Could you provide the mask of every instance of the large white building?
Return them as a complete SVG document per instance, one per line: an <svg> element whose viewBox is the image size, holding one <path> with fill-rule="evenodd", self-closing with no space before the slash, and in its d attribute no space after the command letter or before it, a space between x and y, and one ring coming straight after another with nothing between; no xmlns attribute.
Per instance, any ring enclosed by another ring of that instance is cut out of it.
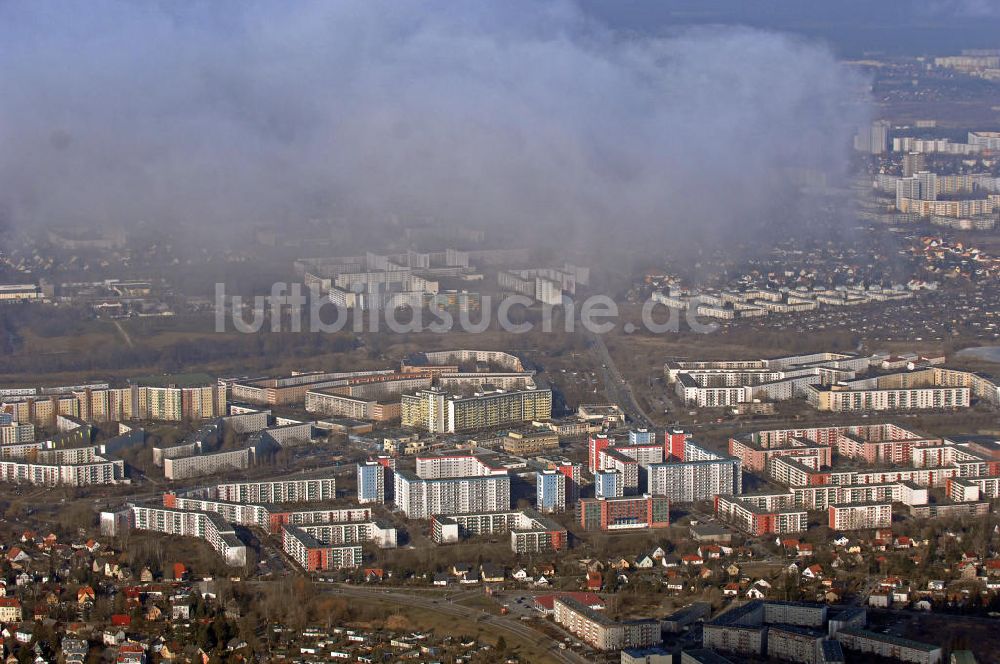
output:
<svg viewBox="0 0 1000 664"><path fill-rule="evenodd" d="M165 478L169 480L178 480L236 470L242 470L247 468L251 465L253 458L253 448L245 448L237 450L226 451L173 458L164 458L163 462Z"/></svg>
<svg viewBox="0 0 1000 664"><path fill-rule="evenodd" d="M871 388L855 382L829 386L822 388L810 386L807 393L807 401L818 410L839 412L862 411L949 409L970 407L971 390L967 387L954 387L940 386L897 388Z"/></svg>
<svg viewBox="0 0 1000 664"><path fill-rule="evenodd" d="M545 470L536 473L536 508L541 512L561 512L566 510L566 486L567 478L565 474L557 470Z"/></svg>
<svg viewBox="0 0 1000 664"><path fill-rule="evenodd" d="M662 640L659 621L654 619L634 620L619 622L569 596L557 596L554 602L554 618L556 622L597 650L604 651L648 647L658 643Z"/></svg>
<svg viewBox="0 0 1000 664"><path fill-rule="evenodd" d="M568 544L566 528L536 510L529 510L443 515L435 515L432 519L432 540L440 544L455 543L466 537L506 533L511 534L511 549L516 553L533 553L563 550Z"/></svg>
<svg viewBox="0 0 1000 664"><path fill-rule="evenodd" d="M309 479L293 479L217 484L213 491L214 497L220 500L241 503L285 503L310 502L334 500L336 496L336 479L332 477Z"/></svg>
<svg viewBox="0 0 1000 664"><path fill-rule="evenodd" d="M562 268L542 268L502 271L498 273L498 285L502 291L516 293L530 297L544 304L557 306L562 303L563 294L574 295L578 284L585 286L589 279L589 268L567 265Z"/></svg>
<svg viewBox="0 0 1000 664"><path fill-rule="evenodd" d="M396 471L394 488L396 505L410 518L429 518L434 515L510 510L510 477L506 469L491 467L477 456L470 454L433 456L417 458L417 472Z"/></svg>
<svg viewBox="0 0 1000 664"><path fill-rule="evenodd" d="M368 461L357 464L357 496L359 504L372 503L384 504L386 499L386 482L389 469L377 461Z"/></svg>
<svg viewBox="0 0 1000 664"><path fill-rule="evenodd" d="M422 479L407 471L397 471L395 475L395 502L408 518L421 519L430 517L437 514L451 514L471 512L500 511L510 509L510 479L509 475L463 477L434 479Z"/></svg>
<svg viewBox="0 0 1000 664"><path fill-rule="evenodd" d="M752 536L761 536L769 534L785 534L803 532L808 528L808 514L805 509L793 506L791 493L786 494L768 495L763 497L750 495L738 496L717 496L715 500L716 504L716 514L722 519L729 522Z"/></svg>
<svg viewBox="0 0 1000 664"><path fill-rule="evenodd" d="M432 433L451 433L509 426L551 419L552 393L549 389L503 390L477 393L470 396L451 395L436 389L420 391L413 395L402 395L401 400L401 422L403 426L426 430Z"/></svg>
<svg viewBox="0 0 1000 664"><path fill-rule="evenodd" d="M294 526L285 526L282 530L282 547L284 552L305 570L309 572L356 568L362 564L363 556L362 546L355 544L343 544L337 545L322 541L305 529Z"/></svg>
<svg viewBox="0 0 1000 664"><path fill-rule="evenodd" d="M892 520L892 504L884 502L878 503L858 503L836 504L828 506L829 528L836 530L856 530L882 528L890 527Z"/></svg>
<svg viewBox="0 0 1000 664"><path fill-rule="evenodd" d="M129 525L140 530L148 530L165 534L194 537L206 540L224 559L230 566L245 566L247 561L247 546L237 535L234 528L217 513L180 510L166 507L130 505Z"/></svg>
<svg viewBox="0 0 1000 664"><path fill-rule="evenodd" d="M828 385L838 381L854 379L856 375L869 369L871 358L839 353L817 353L806 355L757 360L667 362L663 369L668 382L675 385L675 391L685 404L701 407L727 407L756 400L779 401L806 395L807 387L813 385Z"/></svg>
<svg viewBox="0 0 1000 664"><path fill-rule="evenodd" d="M683 459L675 462L661 463L650 465L647 469L648 482L647 493L669 497L671 504L682 502L692 502L711 499L719 495L738 495L742 493L742 463L739 458L719 455L687 439L683 446Z"/></svg>
<svg viewBox="0 0 1000 664"><path fill-rule="evenodd" d="M124 462L120 460L109 460L95 454L89 460L79 463L54 463L7 460L0 460L0 481L49 486L82 486L115 484L125 480Z"/></svg>

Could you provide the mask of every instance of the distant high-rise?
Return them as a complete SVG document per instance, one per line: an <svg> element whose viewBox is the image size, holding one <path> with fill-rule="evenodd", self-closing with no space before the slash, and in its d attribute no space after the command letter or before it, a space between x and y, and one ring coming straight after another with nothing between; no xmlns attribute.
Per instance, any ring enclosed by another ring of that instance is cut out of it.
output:
<svg viewBox="0 0 1000 664"><path fill-rule="evenodd" d="M903 209L902 199L923 200L936 200L938 187L937 174L927 171L919 171L910 177L900 178L896 184L896 209Z"/></svg>
<svg viewBox="0 0 1000 664"><path fill-rule="evenodd" d="M910 152L903 156L902 164L903 168L903 176L908 178L920 171L926 170L926 157L923 153L915 152Z"/></svg>
<svg viewBox="0 0 1000 664"><path fill-rule="evenodd" d="M869 150L871 154L883 154L888 152L890 123L884 120L879 120L872 123L870 133L870 141Z"/></svg>
<svg viewBox="0 0 1000 664"><path fill-rule="evenodd" d="M937 196L937 174L927 171L919 171L914 176L920 184L919 198L923 200L936 200Z"/></svg>
<svg viewBox="0 0 1000 664"><path fill-rule="evenodd" d="M890 124L888 121L881 120L873 122L870 126L860 128L854 138L854 149L860 152L867 152L871 154L883 154L887 152L889 147L889 136Z"/></svg>

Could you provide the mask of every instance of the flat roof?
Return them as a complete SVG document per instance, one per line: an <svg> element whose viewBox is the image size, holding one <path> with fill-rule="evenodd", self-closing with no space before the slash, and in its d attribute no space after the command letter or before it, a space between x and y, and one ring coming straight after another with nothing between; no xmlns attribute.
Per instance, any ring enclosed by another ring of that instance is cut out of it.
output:
<svg viewBox="0 0 1000 664"><path fill-rule="evenodd" d="M160 375L152 375L135 378L132 382L141 386L164 387L175 386L180 388L187 387L198 387L212 385L216 383L215 379L205 373L196 372L191 373Z"/></svg>
<svg viewBox="0 0 1000 664"><path fill-rule="evenodd" d="M554 603L559 602L574 612L582 615L589 620L605 627L611 627L619 624L604 614L594 610L585 604L572 597L564 596L555 597Z"/></svg>
<svg viewBox="0 0 1000 664"><path fill-rule="evenodd" d="M845 634L873 640L922 651L925 652L932 652L936 650L941 650L941 646L934 645L895 636L858 628L848 628L839 630L838 634Z"/></svg>

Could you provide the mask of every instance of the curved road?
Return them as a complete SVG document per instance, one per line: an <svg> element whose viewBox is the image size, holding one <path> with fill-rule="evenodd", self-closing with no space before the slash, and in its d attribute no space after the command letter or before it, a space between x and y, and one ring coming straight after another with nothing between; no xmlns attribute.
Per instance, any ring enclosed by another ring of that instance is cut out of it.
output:
<svg viewBox="0 0 1000 664"><path fill-rule="evenodd" d="M320 590L353 597L389 601L404 606L431 611L467 619L473 618L477 622L505 632L537 646L544 646L545 642L551 642L551 646L546 650L549 657L565 664L588 664L588 660L572 650L560 650L557 643L548 636L520 622L454 603L450 600L442 599L438 600L422 598L413 594L343 586L339 585L332 587L319 585Z"/></svg>

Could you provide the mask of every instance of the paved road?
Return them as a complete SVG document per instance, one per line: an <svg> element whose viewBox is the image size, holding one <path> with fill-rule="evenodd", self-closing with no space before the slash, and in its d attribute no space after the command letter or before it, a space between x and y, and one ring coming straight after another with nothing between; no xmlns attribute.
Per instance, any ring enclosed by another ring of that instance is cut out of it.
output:
<svg viewBox="0 0 1000 664"><path fill-rule="evenodd" d="M623 377L611 356L601 335L586 331L585 335L597 357L604 382L608 398L620 405L625 412L637 426L648 428L654 428L654 422L639 405L628 382Z"/></svg>
<svg viewBox="0 0 1000 664"><path fill-rule="evenodd" d="M466 619L473 619L478 623L503 631L539 646L544 646L548 642L547 654L554 660L567 664L588 664L588 660L572 650L561 650L556 642L546 635L519 621L491 614L481 610L455 604L453 599L431 599L408 593L353 587L338 584L334 586L318 584L319 589L328 592L353 597L382 600L413 608L432 611Z"/></svg>

